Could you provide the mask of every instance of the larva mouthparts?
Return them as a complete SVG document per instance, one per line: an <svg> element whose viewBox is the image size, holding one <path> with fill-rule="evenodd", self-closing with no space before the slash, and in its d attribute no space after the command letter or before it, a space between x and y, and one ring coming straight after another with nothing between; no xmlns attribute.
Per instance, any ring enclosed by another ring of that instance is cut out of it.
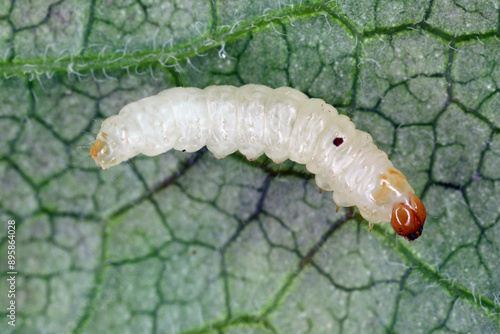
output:
<svg viewBox="0 0 500 334"><path fill-rule="evenodd" d="M118 114L105 120L90 151L91 156L99 167L106 169L129 159L140 153L151 156L157 155L172 149L189 152L196 151L205 146L219 159L238 150L250 160L254 160L264 153L274 161L281 162L287 159L304 164L308 170L316 175L316 183L320 189L332 191L336 207L358 206L362 216L372 224L388 220L396 232L411 242L422 234L426 214L424 205L415 195L405 176L394 168L387 155L376 147L370 135L357 129L347 116L339 115L335 108L322 100L308 97L300 91L287 87L274 89L260 85L246 85L238 88L231 86L210 86L204 89L192 88L172 88L127 105Z"/></svg>

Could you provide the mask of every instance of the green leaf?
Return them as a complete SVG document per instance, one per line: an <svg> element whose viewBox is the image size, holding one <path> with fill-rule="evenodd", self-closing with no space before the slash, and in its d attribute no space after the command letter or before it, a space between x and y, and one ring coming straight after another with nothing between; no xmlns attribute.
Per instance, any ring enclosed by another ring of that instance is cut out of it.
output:
<svg viewBox="0 0 500 334"><path fill-rule="evenodd" d="M0 185L0 278L0 333L498 333L500 329L500 91L500 6L498 1L308 1L304 0L92 1L5 1L0 7ZM312 176L304 168L289 161L277 166L263 157L251 163L238 153L220 161L204 150L191 154L172 151L157 157L140 156L107 171L98 170L88 152L103 119L118 112L126 104L174 86L241 85L248 83L294 87L313 97L322 98L352 118L358 128L371 133L379 147L389 153L396 167L403 171L429 210L423 235L411 244L396 236L388 223L377 224L372 231L356 211L344 208L337 213L330 193L319 194ZM9 273L7 253L10 240L15 240L16 254L15 277L16 327L9 325ZM15 220L15 239L8 234L8 220Z"/></svg>

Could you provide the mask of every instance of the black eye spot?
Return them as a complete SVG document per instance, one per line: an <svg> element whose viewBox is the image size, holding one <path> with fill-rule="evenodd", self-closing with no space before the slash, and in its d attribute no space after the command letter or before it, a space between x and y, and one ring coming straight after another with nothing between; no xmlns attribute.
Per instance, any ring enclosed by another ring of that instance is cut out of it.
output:
<svg viewBox="0 0 500 334"><path fill-rule="evenodd" d="M185 148L184 150L183 148L182 152L186 152Z"/></svg>
<svg viewBox="0 0 500 334"><path fill-rule="evenodd" d="M344 142L343 138L339 137L338 137L333 140L333 144L338 147L339 146Z"/></svg>

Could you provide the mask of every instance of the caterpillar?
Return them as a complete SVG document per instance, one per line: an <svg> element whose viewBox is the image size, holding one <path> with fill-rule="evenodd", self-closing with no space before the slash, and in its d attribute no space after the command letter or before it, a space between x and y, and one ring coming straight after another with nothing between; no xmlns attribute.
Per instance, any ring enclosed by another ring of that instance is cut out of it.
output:
<svg viewBox="0 0 500 334"><path fill-rule="evenodd" d="M368 133L358 130L347 116L338 114L336 109L321 99L309 98L300 91L287 87L273 89L267 86L250 84L238 88L231 86L209 86L204 89L192 88L171 88L154 95L126 105L119 113L104 120L90 153L99 168L108 169L141 153L152 157L172 149L190 152L196 151L205 146L218 158L222 158L238 150L250 160L254 160L264 153L277 164L287 159L303 164L313 175L320 190L333 191L333 199L338 207L357 206L361 214L371 224L390 221L396 233L412 242L422 234L426 213L423 203L414 193L405 176L393 166L386 153L378 149Z"/></svg>

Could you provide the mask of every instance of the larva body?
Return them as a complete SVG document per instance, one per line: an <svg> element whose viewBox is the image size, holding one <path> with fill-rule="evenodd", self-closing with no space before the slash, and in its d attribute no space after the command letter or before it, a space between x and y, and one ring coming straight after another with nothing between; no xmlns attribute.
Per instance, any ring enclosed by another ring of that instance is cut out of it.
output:
<svg viewBox="0 0 500 334"><path fill-rule="evenodd" d="M337 206L358 206L362 216L371 223L390 221L397 233L410 240L416 239L422 232L425 216L425 209L402 173L395 169L385 153L377 148L369 134L357 129L347 116L339 115L334 107L319 99L310 99L298 90L286 87L274 89L260 85L248 85L238 88L231 86L211 86L204 89L192 88L172 88L125 106L120 113L105 120L90 153L99 167L106 169L129 159L140 153L151 156L157 155L172 149L193 152L205 146L219 159L238 150L252 161L264 153L277 164L287 159L306 165L309 171L316 175L316 182L321 189L333 191L333 198Z"/></svg>

